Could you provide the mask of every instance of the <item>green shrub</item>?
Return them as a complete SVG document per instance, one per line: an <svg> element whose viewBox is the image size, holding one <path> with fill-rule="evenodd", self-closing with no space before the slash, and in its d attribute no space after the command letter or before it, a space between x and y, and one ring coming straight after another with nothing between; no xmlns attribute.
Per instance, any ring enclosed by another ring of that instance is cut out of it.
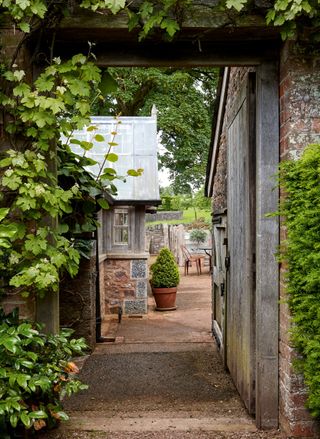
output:
<svg viewBox="0 0 320 439"><path fill-rule="evenodd" d="M69 396L73 393L88 387L73 377L78 371L76 365L70 361L73 355L81 355L86 346L84 339L69 339L72 331L63 329L59 335L46 335L41 333L39 326L26 322L19 322L16 313L7 316L0 310L0 431L3 432L2 439L13 438L17 434L24 434L24 438L30 433L46 428L50 428L56 425L59 421L67 420L68 416L63 410L61 400L65 395Z"/></svg>
<svg viewBox="0 0 320 439"><path fill-rule="evenodd" d="M207 238L207 233L203 230L199 229L195 229L190 232L190 240L191 242L195 242L198 245L205 242Z"/></svg>
<svg viewBox="0 0 320 439"><path fill-rule="evenodd" d="M314 416L320 416L320 144L314 144L308 146L299 160L286 162L282 165L280 173L280 184L286 195L281 205L280 211L287 229L287 240L282 243L282 259L288 262L287 284L288 302L292 315L293 323L291 332L293 345L300 355L296 363L298 370L302 372L308 391L307 405Z"/></svg>
<svg viewBox="0 0 320 439"><path fill-rule="evenodd" d="M152 277L150 281L151 286L157 288L167 288L176 287L179 283L180 278L179 271L177 264L176 264L174 256L168 248L162 248L157 258L155 263L151 265L150 269L152 273Z"/></svg>

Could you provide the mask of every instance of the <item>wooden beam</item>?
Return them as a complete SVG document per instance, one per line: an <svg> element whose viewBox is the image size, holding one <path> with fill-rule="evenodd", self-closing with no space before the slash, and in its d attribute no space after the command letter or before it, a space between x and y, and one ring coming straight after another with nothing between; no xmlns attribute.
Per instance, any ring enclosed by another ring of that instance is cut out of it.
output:
<svg viewBox="0 0 320 439"><path fill-rule="evenodd" d="M139 44L117 43L97 43L94 48L94 52L97 58L97 63L100 67L117 66L130 67L128 66L151 67L161 66L182 67L217 66L247 66L258 65L265 60L269 60L278 59L279 47L279 41L254 41L249 42L219 41L206 42L196 41L177 42L167 43L153 43L147 42ZM55 55L68 58L74 54L87 51L87 42L85 45L77 44L64 40L56 43L55 50Z"/></svg>
<svg viewBox="0 0 320 439"><path fill-rule="evenodd" d="M88 41L96 44L93 50L100 66L172 66L177 67L241 65L255 65L260 63L262 59L270 59L274 58L280 39L279 29L272 26L266 26L265 17L265 4L263 9L256 1L254 9L239 13L233 10L222 11L217 0L198 0L181 12L181 28L171 43L163 39L164 32L157 28L142 42L138 42L139 28L129 32L127 25L128 18L125 12L114 15L107 11L92 12L77 7L70 16L64 18L57 29L47 29L43 36L43 43L41 50L44 54L51 45L52 38L55 42L55 56L70 57L73 53L88 52ZM137 2L133 0L130 6L134 10Z"/></svg>
<svg viewBox="0 0 320 439"><path fill-rule="evenodd" d="M176 17L180 24L181 30L180 35L188 31L201 32L204 37L206 32L211 29L224 29L226 33L233 27L233 32L242 29L259 28L262 33L269 34L279 32L273 27L266 25L265 14L266 9L265 5L261 6L256 4L253 8L247 8L238 13L235 9L222 10L219 1L213 0L205 2L198 0L179 12ZM132 33L128 33L128 15L124 10L115 15L108 11L99 10L99 12L94 12L78 7L74 7L72 14L63 18L59 26L60 30L74 29L90 29L96 31L101 31L101 39L105 33L109 34L118 30L122 30L120 34L122 40L127 38L132 39ZM130 4L130 10L137 10L136 4L138 3L134 0ZM75 39L81 38L81 34L74 34ZM255 34L252 34L253 39Z"/></svg>
<svg viewBox="0 0 320 439"><path fill-rule="evenodd" d="M276 63L265 63L257 68L257 111L256 115L257 143L256 157L257 169L256 199L257 207L256 230L256 423L259 428L278 428L278 349L279 315L279 269L276 254L279 243L279 222L278 217L267 217L266 214L277 211L279 195L276 185L275 175L278 169L279 159L279 144L278 71Z"/></svg>

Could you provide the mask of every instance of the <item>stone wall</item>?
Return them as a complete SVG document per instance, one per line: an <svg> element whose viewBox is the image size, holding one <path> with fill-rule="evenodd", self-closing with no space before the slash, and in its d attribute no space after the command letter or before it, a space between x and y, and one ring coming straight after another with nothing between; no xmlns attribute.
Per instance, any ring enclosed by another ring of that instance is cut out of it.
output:
<svg viewBox="0 0 320 439"><path fill-rule="evenodd" d="M158 211L157 213L151 214L146 214L146 221L149 222L173 220L181 220L183 216L183 211Z"/></svg>
<svg viewBox="0 0 320 439"><path fill-rule="evenodd" d="M183 252L182 254L181 246L185 244L185 226L182 224L176 225L160 224L153 226L148 226L146 229L146 235L147 251L152 255L157 255L163 247L167 247L171 250L175 257L178 264L183 266L184 262Z"/></svg>
<svg viewBox="0 0 320 439"><path fill-rule="evenodd" d="M295 54L292 44L286 44L282 51L280 69L280 154L281 160L298 158L303 150L309 143L320 142L320 59L313 56L306 56L301 52ZM280 423L287 434L293 437L319 437L319 431L318 426L305 408L306 393L302 377L294 372L292 365L296 355L290 344L288 332L290 328L290 313L287 305L281 300L280 305ZM287 268L283 263L281 269L281 276L280 293L281 299L285 299L285 292L284 275ZM281 239L285 238L285 230L281 229Z"/></svg>
<svg viewBox="0 0 320 439"><path fill-rule="evenodd" d="M240 89L243 82L246 79L249 72L255 69L251 67L244 67L242 68L231 68L230 73L227 96L224 119L219 142L219 146L216 169L214 177L212 201L213 213L217 213L223 211L227 208L227 128L230 121L230 112L234 102L234 98Z"/></svg>
<svg viewBox="0 0 320 439"><path fill-rule="evenodd" d="M108 318L117 313L120 306L124 315L143 315L147 313L147 299L148 273L147 258L134 259L131 254L129 259L120 256L103 261L103 270L102 287L104 291L103 315Z"/></svg>
<svg viewBox="0 0 320 439"><path fill-rule="evenodd" d="M89 260L82 258L80 264L78 275L73 279L68 276L61 280L60 289L60 326L70 328L74 330L73 337L84 337L91 348L95 347L96 337L96 260L94 256Z"/></svg>
<svg viewBox="0 0 320 439"><path fill-rule="evenodd" d="M166 245L165 238L165 236L163 224L159 224L157 225L151 226L147 226L146 229L146 249L151 255L158 254L161 249L162 248Z"/></svg>

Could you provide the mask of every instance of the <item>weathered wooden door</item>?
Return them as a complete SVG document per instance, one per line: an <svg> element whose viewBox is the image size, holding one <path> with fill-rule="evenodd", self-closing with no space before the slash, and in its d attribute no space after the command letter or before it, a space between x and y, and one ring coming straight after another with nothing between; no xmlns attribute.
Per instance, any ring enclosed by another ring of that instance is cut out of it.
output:
<svg viewBox="0 0 320 439"><path fill-rule="evenodd" d="M229 120L227 144L228 142L228 170L227 225L229 266L226 296L226 331L225 335L226 363L238 390L249 412L255 413L255 270L255 214L256 210L255 201L255 165L255 77L253 72L244 84L234 103Z"/></svg>
<svg viewBox="0 0 320 439"><path fill-rule="evenodd" d="M214 216L213 221L213 272L212 293L213 315L213 333L217 342L225 365L226 365L225 350L224 339L223 339L225 331L225 294L227 286L226 271L227 242L226 235L226 212L220 212Z"/></svg>

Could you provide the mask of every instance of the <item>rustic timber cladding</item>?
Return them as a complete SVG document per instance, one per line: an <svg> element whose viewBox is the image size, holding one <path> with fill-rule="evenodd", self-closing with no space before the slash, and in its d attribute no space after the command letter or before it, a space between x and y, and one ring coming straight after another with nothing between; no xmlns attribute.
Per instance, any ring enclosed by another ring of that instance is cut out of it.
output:
<svg viewBox="0 0 320 439"><path fill-rule="evenodd" d="M241 221L234 221L239 215L239 207L236 200L229 200L235 194L231 191L228 196L225 177L229 171L233 176L228 179L228 186L232 185L242 166L245 173L250 161L251 154L240 163L240 167L233 166L237 158L229 154L238 154L235 149L230 151L230 142L237 143L244 134L240 131L235 135L235 122L241 115L241 105L232 115L232 108L236 107L240 89L244 86L250 72L256 71L256 143L256 234L256 266L252 264L256 274L255 306L256 310L256 353L256 424L268 426L268 419L274 419L275 413L268 401L271 383L275 383L279 372L279 424L288 437L320 437L319 424L313 420L305 407L306 397L306 390L303 384L303 378L294 371L293 364L296 354L290 343L290 312L285 302L276 300L278 276L277 266L274 255L277 245L277 224L270 222L265 215L274 209L277 193L274 189L276 182L271 175L275 174L278 158L276 152L277 135L272 128L277 122L277 108L273 105L278 99L280 113L280 147L279 154L281 160L298 158L307 144L320 141L320 118L319 99L320 67L319 56L303 56L303 50L288 42L281 51L279 101L273 84L277 79L273 68L267 64L254 68L231 68L230 72L227 96L219 140L219 146L215 160L216 166L212 188L213 194L213 213L215 253L213 285L214 301L214 319L213 326L219 343L223 343L223 332L227 330L227 339L230 347L232 336L226 325L225 314L228 318L228 309L225 305L225 295L221 290L221 285L225 285L225 277L224 268L227 273L227 289L233 288L230 276L235 280L237 275L232 268L238 259L231 253L231 271L227 272L222 259L226 247L222 245L219 233L222 231L226 215L224 208L228 206L228 249L232 245L231 226L236 240L244 226ZM236 382L239 378L238 359L236 375L231 360L236 348L226 353L222 344L222 352ZM280 296L285 299L285 290L284 275L287 267L282 263L280 283ZM276 321L279 313L279 349L276 350L278 333ZM244 264L235 268L246 278ZM268 346L266 340L271 334L276 343ZM281 238L286 239L285 230L281 229ZM235 218L231 222L232 210L236 209ZM240 380L240 393L243 380L243 376ZM241 304L244 300L244 294L241 294ZM274 402L278 398L273 391ZM273 151L267 146L274 144ZM241 242L234 247L239 250ZM272 327L268 320L274 322ZM254 319L253 312L250 318Z"/></svg>
<svg viewBox="0 0 320 439"><path fill-rule="evenodd" d="M221 82L219 105L210 156L212 160L208 169L206 186L208 195L219 194L217 206L213 199L214 269L213 277L214 313L213 328L221 348L225 363L249 412L255 415L257 427L269 428L278 427L278 266L275 255L278 244L278 218L267 218L266 214L277 209L278 195L271 177L276 173L279 157L278 118L278 83L276 63L263 63L254 68L237 68L225 69ZM223 175L227 175L227 185L223 179ZM223 145L220 151L220 140Z"/></svg>
<svg viewBox="0 0 320 439"><path fill-rule="evenodd" d="M280 151L281 159L296 159L301 153L304 147L310 143L320 142L320 109L319 105L320 91L319 87L320 81L320 58L311 55L306 57L300 49L297 54L297 48L291 43L287 43L282 51L280 69ZM319 437L319 427L305 408L306 392L302 377L294 372L292 364L297 355L290 344L288 332L290 328L290 312L283 299L280 303L280 401L280 421L287 434L294 437ZM287 267L282 263L281 268L280 297L285 300L286 293L284 278ZM285 239L285 230L281 229L281 238Z"/></svg>
<svg viewBox="0 0 320 439"><path fill-rule="evenodd" d="M73 279L66 275L62 280L60 284L60 326L70 328L74 330L73 337L84 337L91 348L94 349L96 338L96 329L95 325L96 319L96 258L91 256L90 260L82 258L80 262L79 271L76 277Z"/></svg>

